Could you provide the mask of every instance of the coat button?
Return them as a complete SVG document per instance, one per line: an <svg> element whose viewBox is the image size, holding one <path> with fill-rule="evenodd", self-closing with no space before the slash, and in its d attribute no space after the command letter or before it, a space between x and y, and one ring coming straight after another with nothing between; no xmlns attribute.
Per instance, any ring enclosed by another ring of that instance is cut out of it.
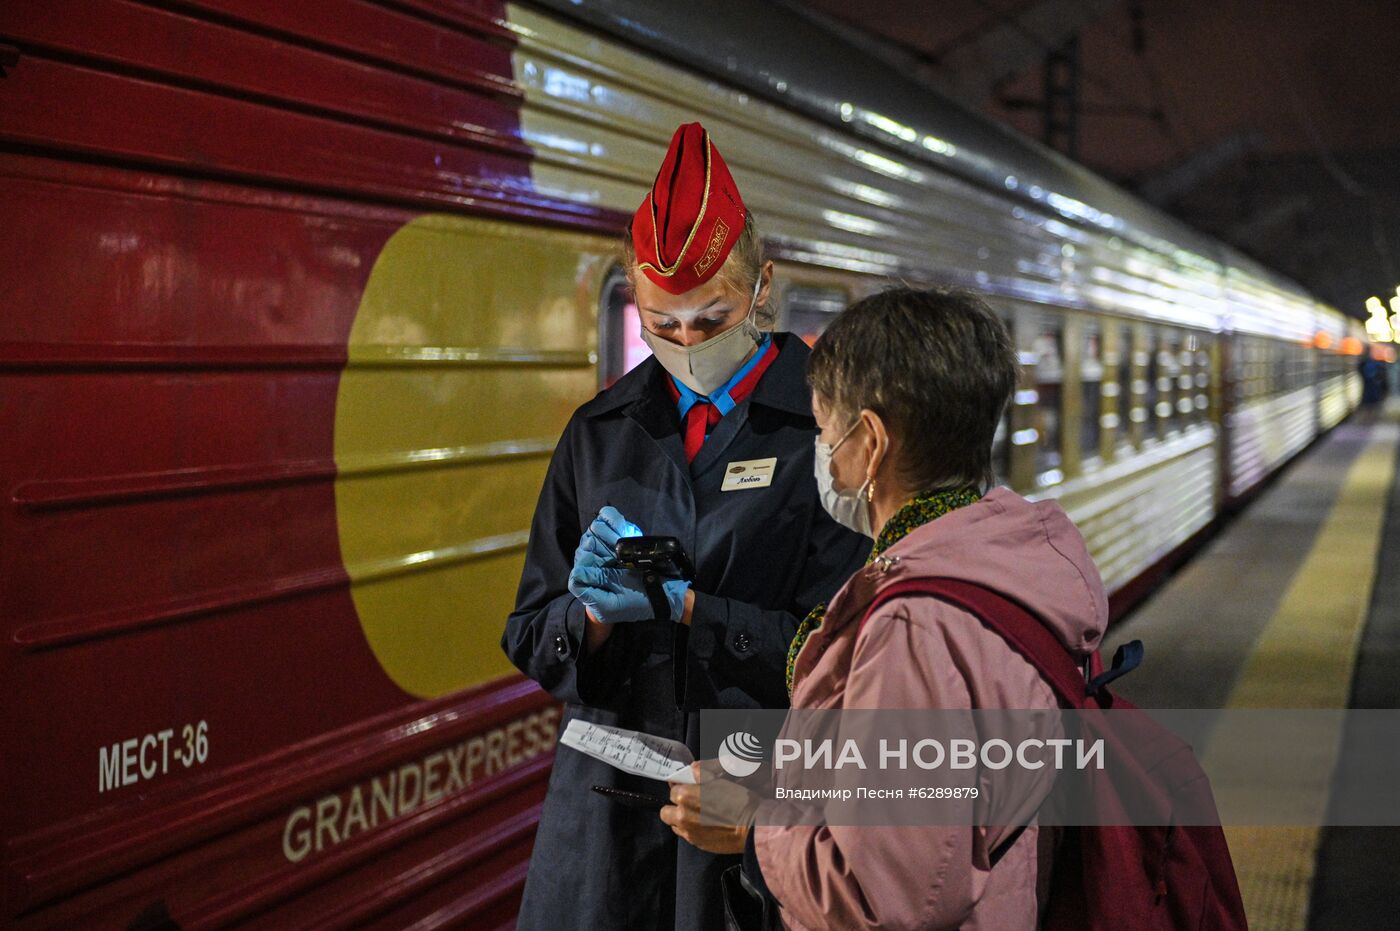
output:
<svg viewBox="0 0 1400 931"><path fill-rule="evenodd" d="M733 645L736 652L743 653L748 651L751 642L749 637L746 633L740 632L734 637Z"/></svg>
<svg viewBox="0 0 1400 931"><path fill-rule="evenodd" d="M568 655L569 650L568 645L568 641L564 635L557 635L554 640L554 646L557 654L562 657Z"/></svg>

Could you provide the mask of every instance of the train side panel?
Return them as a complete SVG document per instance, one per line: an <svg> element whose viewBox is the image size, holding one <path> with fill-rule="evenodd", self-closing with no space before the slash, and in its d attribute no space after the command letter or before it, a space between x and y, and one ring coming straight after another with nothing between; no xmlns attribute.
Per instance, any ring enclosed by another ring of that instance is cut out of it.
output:
<svg viewBox="0 0 1400 931"><path fill-rule="evenodd" d="M563 421L596 387L596 291L618 218L534 193L509 57L512 37L499 6L188 4L179 13L130 3L53 3L0 9L0 34L21 56L0 87L0 218L11 231L0 251L8 302L0 323L0 418L3 422L0 588L6 608L0 681L17 716L2 740L4 915L21 927L121 927L168 916L182 926L358 924L380 913L510 915L515 907L553 748L557 706L509 669L496 644L513 592L533 499Z"/></svg>

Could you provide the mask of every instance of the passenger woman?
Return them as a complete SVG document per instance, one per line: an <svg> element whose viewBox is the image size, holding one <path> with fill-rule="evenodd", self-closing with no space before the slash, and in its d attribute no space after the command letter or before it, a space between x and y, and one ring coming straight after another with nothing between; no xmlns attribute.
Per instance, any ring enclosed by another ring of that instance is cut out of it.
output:
<svg viewBox="0 0 1400 931"><path fill-rule="evenodd" d="M850 579L824 611L816 610L797 633L790 670L793 709L1046 709L1059 707L1051 686L1030 662L976 615L939 598L897 592L868 612L883 588L918 579L961 579L1023 605L1072 654L1082 659L1096 647L1108 621L1106 592L1083 539L1057 502L1031 502L1005 486L990 489L992 438L1016 382L1016 356L1005 328L983 301L971 294L898 288L859 301L834 321L816 343L808 367L819 430L814 467L825 507L839 522L876 540L869 564ZM1040 832L1032 819L1049 789L1049 778L1013 776L995 792L984 824L869 826L772 823L723 829L699 817L701 787L674 785L667 817L678 833L720 850L746 849L743 873L751 887L768 890L789 929L1035 929L1055 849L1049 831Z"/></svg>
<svg viewBox="0 0 1400 931"><path fill-rule="evenodd" d="M653 186L633 217L623 248L645 340L654 355L573 413L553 455L536 510L515 609L508 619L501 645L518 668L567 705L561 727L578 718L680 740L698 752L699 709L786 707L785 660L798 622L861 565L870 541L832 521L821 505L813 470L815 423L804 375L809 349L791 334L771 332L773 263L764 259L755 225L721 156L699 123L678 128ZM665 786L631 777L566 747L556 753L519 916L521 930L723 928L719 874L739 859L705 852L677 838L655 808L631 808L591 790L595 784L665 796ZM652 609L639 573L617 567L617 539L639 533L677 537L693 563L695 578L665 583L665 610Z"/></svg>

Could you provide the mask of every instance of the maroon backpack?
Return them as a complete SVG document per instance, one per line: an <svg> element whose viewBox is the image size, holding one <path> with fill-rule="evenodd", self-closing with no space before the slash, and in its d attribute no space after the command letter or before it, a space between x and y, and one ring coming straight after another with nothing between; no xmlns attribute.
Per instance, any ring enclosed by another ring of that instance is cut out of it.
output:
<svg viewBox="0 0 1400 931"><path fill-rule="evenodd" d="M935 597L973 613L1027 659L1053 687L1062 708L1088 712L1080 717L1081 738L1104 740L1106 754L1120 764L1100 773L1090 771L1077 790L1086 792L1098 825L1065 827L1057 852L1042 927L1048 931L1181 931L1235 931L1248 926L1232 862L1206 776L1190 747L1182 739L1106 688L1107 683L1135 667L1143 655L1140 641L1119 649L1111 669L1104 672L1098 652L1091 653L1087 675L1057 637L1022 606L992 590L952 577L902 580L880 591L864 617L895 596L924 595ZM999 855L1013 842L1019 830L995 852ZM1114 715L1095 715L1093 711L1111 709Z"/></svg>

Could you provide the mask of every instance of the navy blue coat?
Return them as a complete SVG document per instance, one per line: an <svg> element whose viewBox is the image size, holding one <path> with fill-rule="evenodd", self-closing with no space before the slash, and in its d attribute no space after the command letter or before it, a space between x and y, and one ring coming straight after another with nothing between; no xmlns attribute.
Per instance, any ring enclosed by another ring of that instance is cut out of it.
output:
<svg viewBox="0 0 1400 931"><path fill-rule="evenodd" d="M566 705L561 727L575 717L683 740L698 754L700 708L786 708L785 658L797 624L814 604L827 600L862 563L872 542L835 524L821 507L813 474L815 426L805 376L808 347L791 334L775 334L780 353L751 394L716 425L692 465L686 462L677 407L666 388L664 370L652 357L575 412L554 453L535 514L515 609L508 619L501 645L516 666ZM558 748L524 893L518 927L524 931L723 928L718 874L740 857L710 855L677 838L654 811L627 808L590 790L597 783L665 795L665 784L629 776L569 748ZM695 564L693 624L653 621L617 625L595 655L584 655L585 608L565 589L575 548L601 507L611 504L648 534L677 536ZM729 462L777 458L771 486L725 492L720 489Z"/></svg>

